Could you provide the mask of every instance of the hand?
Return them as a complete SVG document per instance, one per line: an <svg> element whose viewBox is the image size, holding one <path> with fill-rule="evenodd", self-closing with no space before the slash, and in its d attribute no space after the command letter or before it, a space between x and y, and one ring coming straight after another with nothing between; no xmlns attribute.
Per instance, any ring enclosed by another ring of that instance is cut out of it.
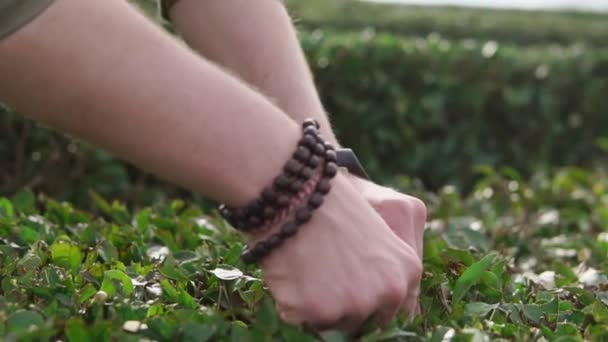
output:
<svg viewBox="0 0 608 342"><path fill-rule="evenodd" d="M423 236L427 213L426 206L421 200L398 192L392 189L378 185L353 175L348 176L354 186L371 205L393 231L398 236L408 245L412 247L416 252L421 262L422 261L423 249ZM407 303L403 306L408 314L419 313L418 303L419 287L410 292L412 298L408 298Z"/></svg>
<svg viewBox="0 0 608 342"><path fill-rule="evenodd" d="M373 316L383 322L388 322L399 312L407 298L411 297L410 292L418 288L422 271L420 259L414 250L395 235L378 214L364 199L344 175L339 174L332 183L332 190L325 198L325 202L315 213L309 223L301 227L299 233L261 262L265 279L277 303L281 318L288 323L296 325L307 323L320 330L334 328L352 332L356 331L364 321Z"/></svg>

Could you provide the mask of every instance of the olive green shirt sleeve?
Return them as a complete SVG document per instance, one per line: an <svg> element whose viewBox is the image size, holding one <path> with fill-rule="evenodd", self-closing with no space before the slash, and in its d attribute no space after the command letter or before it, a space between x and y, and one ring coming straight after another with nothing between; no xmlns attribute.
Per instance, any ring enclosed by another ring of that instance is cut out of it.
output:
<svg viewBox="0 0 608 342"><path fill-rule="evenodd" d="M54 0L0 0L0 40L4 38L22 27L32 20L39 14L43 12Z"/></svg>

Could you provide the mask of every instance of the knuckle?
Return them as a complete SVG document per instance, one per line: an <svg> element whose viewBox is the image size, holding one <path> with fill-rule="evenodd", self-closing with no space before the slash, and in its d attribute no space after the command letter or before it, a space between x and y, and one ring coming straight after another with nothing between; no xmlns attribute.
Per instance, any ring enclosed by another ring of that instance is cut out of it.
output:
<svg viewBox="0 0 608 342"><path fill-rule="evenodd" d="M331 304L320 301L315 301L308 304L306 311L309 318L307 321L315 322L313 323L318 324L331 324L337 322L341 317L341 311L337 310L335 305L331 305Z"/></svg>
<svg viewBox="0 0 608 342"><path fill-rule="evenodd" d="M422 278L423 270L423 266L421 261L417 260L417 261L411 263L410 268L411 266L410 271L414 282L420 282Z"/></svg>
<svg viewBox="0 0 608 342"><path fill-rule="evenodd" d="M416 218L420 219L420 221L426 221L428 210L426 205L423 201L419 199L414 197L410 197L410 206Z"/></svg>
<svg viewBox="0 0 608 342"><path fill-rule="evenodd" d="M399 302L405 297L406 293L406 287L403 282L396 280L386 281L384 288L382 297L384 302L394 303Z"/></svg>
<svg viewBox="0 0 608 342"><path fill-rule="evenodd" d="M374 305L370 301L360 300L355 300L351 302L349 310L348 315L360 319L364 319L372 314L374 310Z"/></svg>

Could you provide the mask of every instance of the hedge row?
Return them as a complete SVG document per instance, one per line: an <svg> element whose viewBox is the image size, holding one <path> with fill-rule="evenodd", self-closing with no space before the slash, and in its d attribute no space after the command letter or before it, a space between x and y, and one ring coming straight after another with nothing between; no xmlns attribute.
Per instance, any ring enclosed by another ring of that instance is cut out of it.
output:
<svg viewBox="0 0 608 342"><path fill-rule="evenodd" d="M359 30L367 27L375 29L380 32L422 36L435 32L452 39L478 38L524 45L541 44L567 44L582 43L592 46L606 47L608 43L608 32L605 28L607 15L603 14L566 12L551 12L481 9L450 7L425 7L375 3L347 0L311 0L307 1L287 0L288 7L302 28L313 29L321 27L343 30Z"/></svg>
<svg viewBox="0 0 608 342"><path fill-rule="evenodd" d="M435 35L425 39L410 39L364 31L359 34L341 34L316 31L301 35L324 102L333 119L342 142L357 150L374 175L382 177L405 173L419 177L432 187L450 183L466 186L475 178L475 165L510 166L526 174L539 167L568 164L589 165L599 162L605 157L597 140L608 136L608 117L603 103L608 92L608 50L571 48L525 48L499 45L492 41L449 41Z"/></svg>
<svg viewBox="0 0 608 342"><path fill-rule="evenodd" d="M302 33L302 41L311 63L323 99L343 143L354 148L376 179L383 180L405 174L422 179L427 186L434 188L449 183L467 188L475 179L478 165L509 166L525 175L540 167L571 164L584 166L600 163L606 158L602 148L608 135L608 116L603 103L608 90L608 50L571 48L518 48L480 41L449 41L435 35L425 39L402 38L387 34L376 35L369 31L349 34L319 31ZM151 178L115 160L107 154L41 129L6 109L0 109L0 156L0 193L6 194L27 187L68 198L83 198L91 188L106 196L126 195L131 200L154 199L161 193L148 186Z"/></svg>
<svg viewBox="0 0 608 342"><path fill-rule="evenodd" d="M99 214L82 211L80 207L21 191L11 199L0 197L0 341L185 341L252 341L343 342L354 340L336 332L327 333L320 338L279 322L277 313L257 267L243 265L239 258L243 245L242 238L209 211L203 210L189 201L174 201L136 210L93 196ZM489 171L471 196L464 197L449 187L437 193L418 193L428 204L432 220L425 234L424 269L420 298L420 315L408 325L402 317L381 330L370 324L362 332L361 342L400 341L606 341L608 337L608 309L606 302L608 247L606 228L608 224L607 175L569 168L561 170L551 177L539 175L530 182L520 182Z"/></svg>

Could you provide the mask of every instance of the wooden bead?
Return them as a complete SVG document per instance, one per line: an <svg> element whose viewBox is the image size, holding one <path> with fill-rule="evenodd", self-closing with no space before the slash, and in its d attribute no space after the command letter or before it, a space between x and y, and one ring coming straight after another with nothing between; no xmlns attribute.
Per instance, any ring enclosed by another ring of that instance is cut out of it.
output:
<svg viewBox="0 0 608 342"><path fill-rule="evenodd" d="M304 127L303 133L304 135L308 135L317 136L318 135L318 131L316 127L309 126L305 128Z"/></svg>
<svg viewBox="0 0 608 342"><path fill-rule="evenodd" d="M241 260L246 264L252 264L256 262L256 259L253 254L251 250L247 249L243 251L241 255Z"/></svg>
<svg viewBox="0 0 608 342"><path fill-rule="evenodd" d="M241 220L237 220L229 223L236 229L239 230L243 230L245 229L245 225L243 221Z"/></svg>
<svg viewBox="0 0 608 342"><path fill-rule="evenodd" d="M289 187L289 191L292 193L296 193L300 191L302 188L304 184L301 180L293 180Z"/></svg>
<svg viewBox="0 0 608 342"><path fill-rule="evenodd" d="M324 201L323 196L321 193L313 193L309 199L308 202L308 206L313 209L316 209L320 207Z"/></svg>
<svg viewBox="0 0 608 342"><path fill-rule="evenodd" d="M310 148L314 147L317 143L315 136L308 134L307 134L300 140L299 144L302 146L305 146L309 148Z"/></svg>
<svg viewBox="0 0 608 342"><path fill-rule="evenodd" d="M277 210L271 207L268 206L264 208L264 210L263 214L266 219L271 219L275 217L277 213Z"/></svg>
<svg viewBox="0 0 608 342"><path fill-rule="evenodd" d="M232 214L233 217L237 219L244 217L246 213L246 210L242 208L235 208L231 210Z"/></svg>
<svg viewBox="0 0 608 342"><path fill-rule="evenodd" d="M300 161L304 162L308 160L311 155L311 151L307 148L302 146L299 146L297 150L294 154L294 158Z"/></svg>
<svg viewBox="0 0 608 342"><path fill-rule="evenodd" d="M264 189L262 193L262 197L266 202L271 204L276 202L276 200L278 196L277 192L271 187L269 186Z"/></svg>
<svg viewBox="0 0 608 342"><path fill-rule="evenodd" d="M315 155L314 155L312 156L311 156L307 163L310 167L315 168L319 166L321 162L321 158Z"/></svg>
<svg viewBox="0 0 608 342"><path fill-rule="evenodd" d="M327 151L332 150L330 151L335 151L335 147L330 143L325 141L324 146Z"/></svg>
<svg viewBox="0 0 608 342"><path fill-rule="evenodd" d="M247 210L247 215L257 215L261 214L265 205L261 199L257 199L252 203L251 203Z"/></svg>
<svg viewBox="0 0 608 342"><path fill-rule="evenodd" d="M270 249L275 249L280 246L283 242L283 239L278 234L274 234L268 238L267 242Z"/></svg>
<svg viewBox="0 0 608 342"><path fill-rule="evenodd" d="M297 210L296 215L295 215L297 223L302 224L307 222L311 219L312 215L312 213L310 209L306 207Z"/></svg>
<svg viewBox="0 0 608 342"><path fill-rule="evenodd" d="M283 207L287 206L290 202L290 200L289 196L285 195L280 195L277 200L277 204L279 207Z"/></svg>
<svg viewBox="0 0 608 342"><path fill-rule="evenodd" d="M232 215L231 211L225 205L221 205L218 209L221 216L225 219L227 219L231 217Z"/></svg>
<svg viewBox="0 0 608 342"><path fill-rule="evenodd" d="M297 233L298 229L298 225L295 222L291 221L283 225L279 234L281 238L285 239L293 236Z"/></svg>
<svg viewBox="0 0 608 342"><path fill-rule="evenodd" d="M309 167L304 167L301 171L299 175L301 179L307 180L311 178L312 177L314 173L314 169L313 169Z"/></svg>
<svg viewBox="0 0 608 342"><path fill-rule="evenodd" d="M331 186L329 179L325 178L322 178L318 185L316 189L318 193L320 193L324 195L330 192Z"/></svg>
<svg viewBox="0 0 608 342"><path fill-rule="evenodd" d="M257 216L251 216L247 219L247 223L248 227L253 228L260 226L262 223L263 222L261 218Z"/></svg>
<svg viewBox="0 0 608 342"><path fill-rule="evenodd" d="M336 150L326 150L325 155L325 159L329 162L337 162L337 155L335 151Z"/></svg>
<svg viewBox="0 0 608 342"><path fill-rule="evenodd" d="M281 174L282 175L277 176L274 181L274 185L277 189L284 190L289 186L290 182L289 178L285 175Z"/></svg>
<svg viewBox="0 0 608 342"><path fill-rule="evenodd" d="M252 250L255 256L259 259L264 257L270 253L271 249L268 242L269 241L260 241Z"/></svg>
<svg viewBox="0 0 608 342"><path fill-rule="evenodd" d="M324 156L326 151L324 145L320 143L317 143L314 148L313 150L316 155L319 156Z"/></svg>
<svg viewBox="0 0 608 342"><path fill-rule="evenodd" d="M325 167L324 171L324 175L328 177L332 178L336 175L338 171L338 167L336 163L334 162L328 162Z"/></svg>
<svg viewBox="0 0 608 342"><path fill-rule="evenodd" d="M284 171L292 175L297 175L301 170L303 166L302 163L297 160L293 159L292 159L284 166Z"/></svg>
<svg viewBox="0 0 608 342"><path fill-rule="evenodd" d="M302 123L302 127L305 128L310 126L314 127L319 128L320 126L317 120L311 118L304 120L304 122Z"/></svg>

